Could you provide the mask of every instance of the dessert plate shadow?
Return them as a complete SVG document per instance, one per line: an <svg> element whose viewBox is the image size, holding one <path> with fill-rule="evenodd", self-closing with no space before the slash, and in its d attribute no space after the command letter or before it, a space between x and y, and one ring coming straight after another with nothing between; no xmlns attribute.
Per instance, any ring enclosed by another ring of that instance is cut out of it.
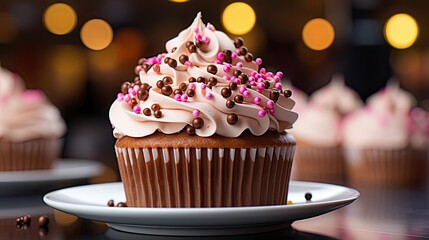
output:
<svg viewBox="0 0 429 240"><path fill-rule="evenodd" d="M320 215L338 209L351 203L359 197L359 192L353 189L341 186L327 184L307 182L291 181L288 199L294 203L287 205L242 207L200 208L130 208L108 207L107 202L112 198L115 202L126 201L122 182L98 184L67 188L46 194L43 199L46 204L59 210L87 219L104 222L114 229L126 232L159 235L189 236L232 235L271 231L288 227L295 221ZM312 192L312 201L306 201L305 196L306 192Z"/></svg>

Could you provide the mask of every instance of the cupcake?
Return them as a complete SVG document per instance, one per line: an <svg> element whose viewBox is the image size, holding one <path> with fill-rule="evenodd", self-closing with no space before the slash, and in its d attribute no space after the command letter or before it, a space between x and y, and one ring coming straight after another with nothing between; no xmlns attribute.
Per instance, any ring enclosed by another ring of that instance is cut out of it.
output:
<svg viewBox="0 0 429 240"><path fill-rule="evenodd" d="M418 108L414 108L416 101L411 94L402 90L396 85L391 84L369 98L366 107L352 114L345 120L343 134L347 157L347 166L351 184L359 186L412 186L420 184L425 180L427 173L427 168L429 140L429 118L427 113Z"/></svg>
<svg viewBox="0 0 429 240"><path fill-rule="evenodd" d="M134 207L217 207L273 205L286 203L295 143L294 138L284 130L291 128L298 115L290 110L295 103L289 98L290 91L283 92L281 82L282 72L273 73L258 67L263 60L254 57L243 44L243 40L239 38L233 41L224 33L215 29L211 24L203 25L200 12L191 25L177 36L166 43L166 52L147 59L140 59L135 70L138 75L132 83L126 82L122 84L120 92L110 109L109 117L114 128L113 134L117 139L115 147L120 173L125 191L127 205Z"/></svg>
<svg viewBox="0 0 429 240"><path fill-rule="evenodd" d="M296 138L297 146L296 157L293 172L293 179L309 181L324 182L341 184L345 184L345 163L342 149L341 128L341 124L344 116L360 107L362 103L358 95L344 84L343 76L335 75L329 84L315 92L311 96L308 104L299 111L300 118L294 125L292 132Z"/></svg>
<svg viewBox="0 0 429 240"><path fill-rule="evenodd" d="M41 91L35 90L25 90L24 85L20 78L3 68L0 68L0 107L1 111L0 118L0 171L11 171L26 170L47 169L51 168L55 160L59 155L62 141L61 138L65 131L65 125L58 110L52 105Z"/></svg>

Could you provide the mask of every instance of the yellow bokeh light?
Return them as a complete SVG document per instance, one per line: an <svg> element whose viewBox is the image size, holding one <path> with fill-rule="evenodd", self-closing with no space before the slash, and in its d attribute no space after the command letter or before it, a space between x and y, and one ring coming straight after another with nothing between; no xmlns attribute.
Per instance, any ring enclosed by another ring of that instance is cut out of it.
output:
<svg viewBox="0 0 429 240"><path fill-rule="evenodd" d="M222 14L222 22L226 30L231 33L237 35L242 35L250 32L253 28L256 22L256 15L254 9L249 5L245 3L241 2L236 2L227 6L224 10Z"/></svg>
<svg viewBox="0 0 429 240"><path fill-rule="evenodd" d="M333 27L331 23L325 19L319 18L315 18L306 23L303 29L302 35L304 43L308 48L319 51L326 49L333 43L335 36L335 32Z"/></svg>
<svg viewBox="0 0 429 240"><path fill-rule="evenodd" d="M169 0L170 2L181 3L187 2L190 0Z"/></svg>
<svg viewBox="0 0 429 240"><path fill-rule="evenodd" d="M73 8L66 4L62 3L56 3L49 6L45 11L43 15L43 20L44 24L48 31L54 34L61 35L66 34L70 32L75 28L77 21L77 17L76 13Z"/></svg>
<svg viewBox="0 0 429 240"><path fill-rule="evenodd" d="M386 21L384 28L384 34L385 38L390 45L398 49L404 49L409 47L413 45L417 38L419 33L419 27L417 23L414 18L407 14L401 13L393 16Z"/></svg>
<svg viewBox="0 0 429 240"><path fill-rule="evenodd" d="M113 37L113 31L110 25L106 21L99 19L92 19L84 24L81 30L80 36L82 41L87 48L94 50L101 50L109 46L112 41Z"/></svg>

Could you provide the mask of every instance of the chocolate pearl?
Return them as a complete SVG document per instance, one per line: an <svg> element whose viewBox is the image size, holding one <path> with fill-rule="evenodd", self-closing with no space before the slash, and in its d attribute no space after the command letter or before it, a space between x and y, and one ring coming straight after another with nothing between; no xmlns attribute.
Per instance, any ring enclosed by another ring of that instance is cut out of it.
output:
<svg viewBox="0 0 429 240"><path fill-rule="evenodd" d="M131 100L131 105L133 106L137 105L137 100L135 98L131 98L130 102Z"/></svg>
<svg viewBox="0 0 429 240"><path fill-rule="evenodd" d="M135 88L133 87L137 84L133 83L130 83L129 88Z"/></svg>
<svg viewBox="0 0 429 240"><path fill-rule="evenodd" d="M20 229L24 228L23 227L22 223L18 223L17 225L16 223L16 228L20 230Z"/></svg>
<svg viewBox="0 0 429 240"><path fill-rule="evenodd" d="M212 83L208 83L206 86L207 88L212 89L213 85Z"/></svg>
<svg viewBox="0 0 429 240"><path fill-rule="evenodd" d="M237 94L234 98L234 101L237 103L242 103L244 99L243 96L238 94L238 96Z"/></svg>
<svg viewBox="0 0 429 240"><path fill-rule="evenodd" d="M221 94L224 98L226 98L230 97L232 93L231 89L224 87L223 89L222 87Z"/></svg>
<svg viewBox="0 0 429 240"><path fill-rule="evenodd" d="M128 93L128 91L130 83L128 82L124 82L121 86L121 93L125 94L124 95Z"/></svg>
<svg viewBox="0 0 429 240"><path fill-rule="evenodd" d="M195 90L191 89L188 89L186 93L188 97L194 97L195 95Z"/></svg>
<svg viewBox="0 0 429 240"><path fill-rule="evenodd" d="M175 59L171 59L168 61L168 65L172 68L176 68L177 66L177 61Z"/></svg>
<svg viewBox="0 0 429 240"><path fill-rule="evenodd" d="M162 80L164 84L172 84L173 83L173 79L169 76L164 76Z"/></svg>
<svg viewBox="0 0 429 240"><path fill-rule="evenodd" d="M148 91L149 91L149 90L151 87L149 84L145 83L143 83L142 86L142 88Z"/></svg>
<svg viewBox="0 0 429 240"><path fill-rule="evenodd" d="M199 129L203 127L204 125L204 120L200 117L195 118L192 122L192 124L195 129Z"/></svg>
<svg viewBox="0 0 429 240"><path fill-rule="evenodd" d="M162 117L162 113L161 110L155 110L154 112L154 116L157 118L161 118Z"/></svg>
<svg viewBox="0 0 429 240"><path fill-rule="evenodd" d="M243 73L239 70L237 69L233 71L233 75L237 77Z"/></svg>
<svg viewBox="0 0 429 240"><path fill-rule="evenodd" d="M154 64L153 66L153 70L158 73L160 72L160 65L158 64Z"/></svg>
<svg viewBox="0 0 429 240"><path fill-rule="evenodd" d="M31 215L26 215L21 218L23 218L23 222L22 220L23 224L29 224L31 221Z"/></svg>
<svg viewBox="0 0 429 240"><path fill-rule="evenodd" d="M179 84L179 88L181 91L185 91L187 88L187 84L183 82Z"/></svg>
<svg viewBox="0 0 429 240"><path fill-rule="evenodd" d="M244 83L248 82L248 76L245 74L243 73L239 75L238 78L242 84L246 84Z"/></svg>
<svg viewBox="0 0 429 240"><path fill-rule="evenodd" d="M171 95L173 91L172 87L170 85L166 85L162 87L161 92L163 94L167 96Z"/></svg>
<svg viewBox="0 0 429 240"><path fill-rule="evenodd" d="M185 46L188 48L192 45L193 45L195 44L191 41L187 41L189 42L186 42Z"/></svg>
<svg viewBox="0 0 429 240"><path fill-rule="evenodd" d="M114 205L114 199L113 201L112 199L108 201L107 205L110 207L114 207L115 203Z"/></svg>
<svg viewBox="0 0 429 240"><path fill-rule="evenodd" d="M124 202L120 202L115 206L118 207L127 207L127 204Z"/></svg>
<svg viewBox="0 0 429 240"><path fill-rule="evenodd" d="M188 80L188 82L192 83L190 82L196 82L196 79L194 77L190 77Z"/></svg>
<svg viewBox="0 0 429 240"><path fill-rule="evenodd" d="M229 114L228 114L227 118L227 122L231 125L233 125L237 123L238 122L238 118L237 114L233 113Z"/></svg>
<svg viewBox="0 0 429 240"><path fill-rule="evenodd" d="M213 86L215 86L217 83L217 79L214 77L210 77L208 81L210 85L211 84Z"/></svg>
<svg viewBox="0 0 429 240"><path fill-rule="evenodd" d="M39 226L47 226L49 223L49 217L47 215L43 215L39 217L38 220Z"/></svg>
<svg viewBox="0 0 429 240"><path fill-rule="evenodd" d="M152 104L151 108L153 112L154 111L155 113L155 111L160 110L160 105L158 104Z"/></svg>
<svg viewBox="0 0 429 240"><path fill-rule="evenodd" d="M185 62L189 60L188 56L184 54L183 54L179 57L179 61L181 64L185 64Z"/></svg>
<svg viewBox="0 0 429 240"><path fill-rule="evenodd" d="M156 82L156 86L161 89L164 85L164 82L161 80L159 80Z"/></svg>
<svg viewBox="0 0 429 240"><path fill-rule="evenodd" d="M49 228L46 226L42 226L40 227L39 228L38 233L40 238L43 238L47 236L49 232Z"/></svg>
<svg viewBox="0 0 429 240"><path fill-rule="evenodd" d="M197 47L194 45L192 45L188 47L188 51L191 53L195 53L197 51Z"/></svg>
<svg viewBox="0 0 429 240"><path fill-rule="evenodd" d="M196 81L199 83L205 83L206 81L207 80L203 77L198 77Z"/></svg>
<svg viewBox="0 0 429 240"><path fill-rule="evenodd" d="M232 90L236 90L237 88L238 87L236 82L230 82L229 84L229 88Z"/></svg>
<svg viewBox="0 0 429 240"><path fill-rule="evenodd" d="M174 95L180 94L181 96L183 93L183 91L179 89L175 89L177 90L174 90Z"/></svg>
<svg viewBox="0 0 429 240"><path fill-rule="evenodd" d="M243 38L239 37L237 37L234 41L234 46L237 48L239 48L244 45L244 43Z"/></svg>
<svg viewBox="0 0 429 240"><path fill-rule="evenodd" d="M16 224L22 224L23 222L23 218L21 217L17 217L15 220Z"/></svg>
<svg viewBox="0 0 429 240"><path fill-rule="evenodd" d="M141 70L142 69L141 66L137 65L134 70L136 75L139 75L139 73Z"/></svg>
<svg viewBox="0 0 429 240"><path fill-rule="evenodd" d="M194 127L189 125L186 127L186 133L191 136L194 135L195 135L196 131Z"/></svg>
<svg viewBox="0 0 429 240"><path fill-rule="evenodd" d="M151 110L148 108L144 108L143 110L143 114L147 116L150 116L151 114Z"/></svg>
<svg viewBox="0 0 429 240"><path fill-rule="evenodd" d="M239 54L241 55L245 55L249 52L248 51L247 47L242 46L242 47L239 48Z"/></svg>
<svg viewBox="0 0 429 240"><path fill-rule="evenodd" d="M212 74L216 74L218 69L217 68L215 65L208 65L207 68L207 72L211 73Z"/></svg>
<svg viewBox="0 0 429 240"><path fill-rule="evenodd" d="M292 96L292 91L287 89L286 91L285 89L283 93L286 98L288 98Z"/></svg>
<svg viewBox="0 0 429 240"><path fill-rule="evenodd" d="M271 92L270 91L269 98L275 102L277 101L280 95L280 93L276 90L274 88Z"/></svg>
<svg viewBox="0 0 429 240"><path fill-rule="evenodd" d="M177 49L177 47L173 47L171 51L173 54Z"/></svg>
<svg viewBox="0 0 429 240"><path fill-rule="evenodd" d="M140 65L142 65L144 62L145 64L146 58L141 58L139 59L137 64Z"/></svg>
<svg viewBox="0 0 429 240"><path fill-rule="evenodd" d="M305 198L308 202L309 201L312 199L312 194L310 192L306 192L308 193L305 193Z"/></svg>
<svg viewBox="0 0 429 240"><path fill-rule="evenodd" d="M141 85L141 82L139 76L135 76L134 81L134 83L140 82Z"/></svg>
<svg viewBox="0 0 429 240"><path fill-rule="evenodd" d="M200 48L203 44L204 43L200 40L198 40L195 42L195 46L198 48Z"/></svg>
<svg viewBox="0 0 429 240"><path fill-rule="evenodd" d="M230 50L224 50L224 55L228 57L231 57L232 53L232 51Z"/></svg>
<svg viewBox="0 0 429 240"><path fill-rule="evenodd" d="M245 56L245 60L248 62L251 62L253 59L253 55L251 53L247 53Z"/></svg>
<svg viewBox="0 0 429 240"><path fill-rule="evenodd" d="M226 107L229 108L233 108L235 106L235 102L231 100L227 100L226 103Z"/></svg>
<svg viewBox="0 0 429 240"><path fill-rule="evenodd" d="M146 73L147 72L150 70L151 67L152 66L146 63L145 62L142 66L142 67Z"/></svg>
<svg viewBox="0 0 429 240"><path fill-rule="evenodd" d="M262 82L264 83L264 88L267 89L270 87L270 83L267 81Z"/></svg>
<svg viewBox="0 0 429 240"><path fill-rule="evenodd" d="M168 64L168 63L171 58L169 57L165 57L164 59L164 63L167 64Z"/></svg>

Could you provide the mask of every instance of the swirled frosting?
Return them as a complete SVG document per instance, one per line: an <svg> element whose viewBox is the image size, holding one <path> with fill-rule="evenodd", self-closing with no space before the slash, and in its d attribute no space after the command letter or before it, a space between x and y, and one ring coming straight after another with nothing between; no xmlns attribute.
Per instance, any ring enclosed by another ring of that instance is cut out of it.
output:
<svg viewBox="0 0 429 240"><path fill-rule="evenodd" d="M262 62L260 58L255 58L243 44L243 40L239 38L234 41L224 33L215 29L211 24L203 25L200 12L191 25L177 36L166 43L166 52L151 58L139 60L139 64L136 68L137 77L132 83L126 82L121 86L121 90L116 101L112 104L109 115L111 122L114 127L114 136L118 138L123 136L138 137L147 136L157 131L167 134L171 134L185 131L189 134L207 137L216 134L227 137L236 137L246 130L257 136L261 135L270 130L281 132L291 127L298 115L291 110L295 102L289 98L291 94L289 90L283 90L280 81L283 74L281 72L273 73L259 67Z"/></svg>
<svg viewBox="0 0 429 240"><path fill-rule="evenodd" d="M25 87L23 82L20 77L16 74L11 72L4 68L3 69L0 65L0 105L1 103L2 102L7 101L8 97L14 95L21 93L24 89Z"/></svg>

